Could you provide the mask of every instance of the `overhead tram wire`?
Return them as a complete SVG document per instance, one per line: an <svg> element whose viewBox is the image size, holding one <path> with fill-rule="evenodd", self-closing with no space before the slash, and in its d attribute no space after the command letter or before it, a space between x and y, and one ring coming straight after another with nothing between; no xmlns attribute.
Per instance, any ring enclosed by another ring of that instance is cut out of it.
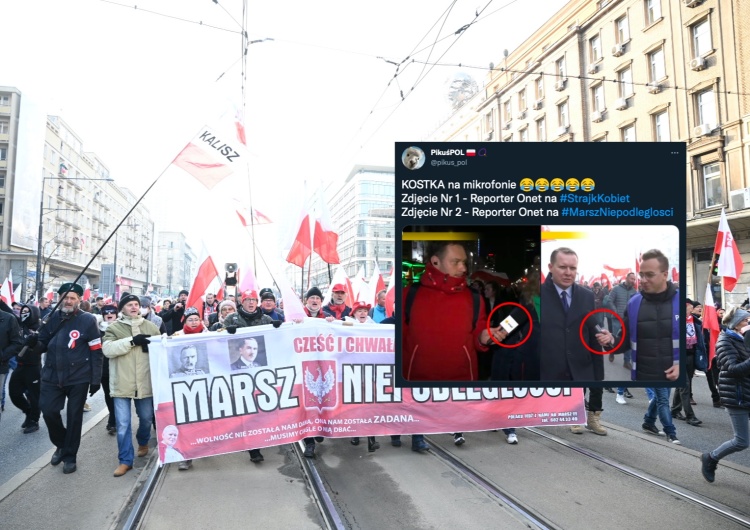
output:
<svg viewBox="0 0 750 530"><path fill-rule="evenodd" d="M435 66L435 64L433 64L426 73L415 82L411 89L391 112L370 135L360 147L360 151L364 147L391 118L405 100L414 90L429 74ZM476 12L475 19L470 23L462 27L465 29L453 34L456 35L455 39L436 61L439 62L467 31L464 30L471 26L478 18L485 9L491 4L493 0L489 0L484 7ZM412 62L416 62L416 60L412 58Z"/></svg>
<svg viewBox="0 0 750 530"><path fill-rule="evenodd" d="M434 66L473 69L479 70L503 72L521 75L541 76L555 78L569 78L587 81L600 81L604 83L620 83L649 88L653 86L650 82L638 82L636 81L624 82L616 78L608 78L604 76L574 75L567 73L564 75L544 72L539 69L531 70L516 70L511 68L501 67L496 67L490 70L485 66L478 66L461 63L443 63L436 62L432 63L426 63ZM660 90L680 90L690 92L693 88L684 86L660 84ZM750 93L733 90L713 90L714 93L724 95L733 95L748 96ZM422 61L414 60L415 63L422 63ZM555 64L551 62L548 64Z"/></svg>
<svg viewBox="0 0 750 530"><path fill-rule="evenodd" d="M433 24L421 38L410 52L399 62L390 61L381 56L377 57L384 61L395 65L395 72L393 76L388 82L368 113L350 141L349 146L356 135L363 129L370 117L377 109L378 105L385 95L394 79L396 79L401 72L400 68L414 54L417 48L427 37L448 12L453 8L457 0L453 0L447 8L440 15ZM400 85L397 81L401 93Z"/></svg>
<svg viewBox="0 0 750 530"><path fill-rule="evenodd" d="M418 54L455 35L461 34L475 24L482 21L519 1L520 0L512 0L507 3L488 13L482 16L482 14L490 4L488 3L481 11L477 11L475 19L471 22L462 26L453 33L438 40L431 46L427 46L418 50L415 47L405 59L398 63L389 61L383 57L378 58L397 66L396 73L389 81L378 99L354 135L362 130L372 114L378 109L377 106L384 96L391 84L404 70L398 71L400 66L414 55ZM360 147L360 150L372 138L372 134ZM437 23L436 21L427 33L433 29ZM438 22L445 13L438 18ZM424 40L426 34L420 41ZM414 60L412 58L412 62L419 62ZM390 114L386 119L390 119Z"/></svg>
<svg viewBox="0 0 750 530"><path fill-rule="evenodd" d="M102 2L115 5L122 7L128 8L147 13L179 21L198 25L209 28L232 33L239 33L238 31L209 24L207 24L202 21L191 20L147 9L141 8L136 5L129 5L111 0L98 0Z"/></svg>

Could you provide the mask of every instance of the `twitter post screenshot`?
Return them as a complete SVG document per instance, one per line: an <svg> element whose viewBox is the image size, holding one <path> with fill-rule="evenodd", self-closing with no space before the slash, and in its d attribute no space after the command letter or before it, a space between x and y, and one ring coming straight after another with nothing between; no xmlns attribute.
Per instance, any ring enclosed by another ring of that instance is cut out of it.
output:
<svg viewBox="0 0 750 530"><path fill-rule="evenodd" d="M397 263L401 263L401 284L396 292L396 384L405 387L562 387L617 388L683 386L686 380L686 349L694 332L685 303L686 235L686 152L685 143L499 143L402 143L395 144Z"/></svg>

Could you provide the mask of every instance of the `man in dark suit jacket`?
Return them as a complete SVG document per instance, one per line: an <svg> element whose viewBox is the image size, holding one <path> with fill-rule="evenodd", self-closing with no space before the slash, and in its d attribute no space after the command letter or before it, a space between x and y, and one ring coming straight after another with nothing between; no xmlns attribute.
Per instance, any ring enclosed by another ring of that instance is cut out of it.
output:
<svg viewBox="0 0 750 530"><path fill-rule="evenodd" d="M595 308L595 301L593 293L575 283L577 271L578 257L572 249L561 247L552 252L549 265L549 274L541 289L541 380L546 381L600 381L604 379L603 356L589 351L586 345L595 350L601 350L603 344L609 344L609 337L598 333L595 327L600 321L597 314L586 318ZM602 388L590 388L589 393L589 405L586 428L596 434L606 435L606 431L599 423L602 407ZM572 426L571 431L577 434L584 432L580 426ZM581 324L584 319L583 342L580 335Z"/></svg>

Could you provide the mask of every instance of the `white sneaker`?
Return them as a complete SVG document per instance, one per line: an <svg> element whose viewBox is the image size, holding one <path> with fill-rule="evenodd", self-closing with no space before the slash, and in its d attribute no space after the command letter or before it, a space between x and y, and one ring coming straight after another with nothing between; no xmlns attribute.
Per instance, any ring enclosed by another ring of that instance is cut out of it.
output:
<svg viewBox="0 0 750 530"><path fill-rule="evenodd" d="M619 404L627 404L626 399L625 401L624 395L620 394L617 394L616 397L616 402Z"/></svg>
<svg viewBox="0 0 750 530"><path fill-rule="evenodd" d="M518 444L518 440L516 435L515 433L512 433L508 434L506 439L508 444L514 444L512 445Z"/></svg>

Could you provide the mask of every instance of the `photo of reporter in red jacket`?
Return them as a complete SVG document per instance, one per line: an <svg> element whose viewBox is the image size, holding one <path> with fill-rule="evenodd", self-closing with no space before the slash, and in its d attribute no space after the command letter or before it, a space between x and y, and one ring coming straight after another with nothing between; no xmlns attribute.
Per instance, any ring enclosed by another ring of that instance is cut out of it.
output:
<svg viewBox="0 0 750 530"><path fill-rule="evenodd" d="M405 309L401 311L402 325L402 368L404 378L411 381L470 381L478 379L478 368L477 351L487 351L491 338L486 326L487 318L484 302L480 296L478 317L474 325L474 299L466 281L467 265L467 253L461 242L435 241L427 250L428 262L407 314ZM496 340L501 341L508 334L498 326L491 331ZM405 287L402 300L405 305L410 287Z"/></svg>

